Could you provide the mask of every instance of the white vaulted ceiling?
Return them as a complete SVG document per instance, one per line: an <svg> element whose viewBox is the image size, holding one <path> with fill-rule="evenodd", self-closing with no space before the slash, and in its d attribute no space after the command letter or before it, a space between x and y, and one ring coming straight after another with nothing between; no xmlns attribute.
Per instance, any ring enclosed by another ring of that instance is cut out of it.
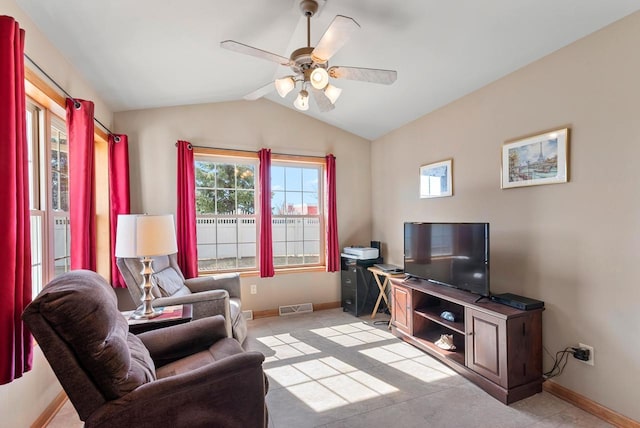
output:
<svg viewBox="0 0 640 428"><path fill-rule="evenodd" d="M333 111L321 114L313 103L305 114L363 137L372 140L532 62L639 9L638 0L402 0L327 0L311 23L311 45L315 44L336 14L353 17L361 27L331 60L329 64L398 70L398 80L391 86L344 80L332 82L344 90ZM275 78L291 74L289 69L280 65L220 48L219 41L231 39L287 57L293 50L306 45L306 22L298 8L298 0L16 0L51 41L84 76L114 111L237 100ZM274 90L265 98L293 109L294 91L282 100Z"/></svg>

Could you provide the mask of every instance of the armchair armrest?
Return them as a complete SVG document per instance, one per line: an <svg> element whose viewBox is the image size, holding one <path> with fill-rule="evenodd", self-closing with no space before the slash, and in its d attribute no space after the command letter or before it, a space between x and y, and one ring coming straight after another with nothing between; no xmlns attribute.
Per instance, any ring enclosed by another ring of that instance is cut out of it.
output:
<svg viewBox="0 0 640 428"><path fill-rule="evenodd" d="M222 290L226 290L232 298L241 298L240 276L236 273L230 273L228 274L221 274L210 276L204 276L185 280L185 284L193 293L217 289Z"/></svg>
<svg viewBox="0 0 640 428"><path fill-rule="evenodd" d="M123 426L167 426L176 427L213 426L240 427L266 427L266 412L264 402L265 388L262 367L264 356L258 352L244 352L217 361L184 374L172 376L144 384L125 396L107 403L87 418L85 427L89 428Z"/></svg>
<svg viewBox="0 0 640 428"><path fill-rule="evenodd" d="M231 315L229 299L229 293L225 290L211 290L197 293L158 298L154 300L154 306L164 306L184 304L191 304L193 307L193 319L195 320L219 314L224 316L229 337L231 337L232 331Z"/></svg>
<svg viewBox="0 0 640 428"><path fill-rule="evenodd" d="M227 330L224 317L220 315L204 318L188 323L145 332L138 335L149 352L157 367L200 351L208 349L212 344L223 338L227 338Z"/></svg>

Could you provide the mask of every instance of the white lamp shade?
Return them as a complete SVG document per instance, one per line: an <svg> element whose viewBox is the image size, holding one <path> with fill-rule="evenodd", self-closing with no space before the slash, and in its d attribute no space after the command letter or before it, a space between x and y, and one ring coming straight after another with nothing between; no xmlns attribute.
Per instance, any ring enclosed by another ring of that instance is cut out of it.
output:
<svg viewBox="0 0 640 428"><path fill-rule="evenodd" d="M309 109L309 95L307 91L305 90L301 90L299 94L294 103L295 107L300 110L305 111Z"/></svg>
<svg viewBox="0 0 640 428"><path fill-rule="evenodd" d="M323 89L327 86L329 77L327 72L324 68L318 67L311 72L310 77L310 81L313 87L317 89Z"/></svg>
<svg viewBox="0 0 640 428"><path fill-rule="evenodd" d="M279 95L283 98L292 90L293 90L295 86L295 82L291 76L288 76L280 79L276 79L274 83L277 91Z"/></svg>
<svg viewBox="0 0 640 428"><path fill-rule="evenodd" d="M342 89L334 86L330 84L328 84L325 89L324 92L327 97L331 102L332 104L336 104L335 103L339 97L342 91Z"/></svg>
<svg viewBox="0 0 640 428"><path fill-rule="evenodd" d="M149 257L172 254L177 252L177 245L173 215L119 215L118 219L116 239L115 256L123 258L138 257Z"/></svg>

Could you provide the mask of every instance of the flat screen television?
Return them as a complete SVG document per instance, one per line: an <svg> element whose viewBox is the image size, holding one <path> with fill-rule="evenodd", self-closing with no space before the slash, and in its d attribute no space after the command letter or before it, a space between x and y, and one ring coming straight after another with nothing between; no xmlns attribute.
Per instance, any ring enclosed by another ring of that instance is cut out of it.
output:
<svg viewBox="0 0 640 428"><path fill-rule="evenodd" d="M425 223L405 222L404 227L404 271L407 276L423 279L438 284L453 287L486 297L490 296L489 279L489 223Z"/></svg>

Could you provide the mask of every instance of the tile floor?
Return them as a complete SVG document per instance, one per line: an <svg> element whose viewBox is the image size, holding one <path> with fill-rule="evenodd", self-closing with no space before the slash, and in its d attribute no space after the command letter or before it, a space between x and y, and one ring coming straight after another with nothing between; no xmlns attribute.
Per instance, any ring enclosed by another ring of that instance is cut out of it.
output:
<svg viewBox="0 0 640 428"><path fill-rule="evenodd" d="M327 428L396 426L403 427L519 427L608 427L607 423L545 392L536 395L508 406L502 404L465 379L417 349L395 338L385 327L389 316L378 315L376 324L367 316L356 318L339 309L249 321L249 335L245 348L262 352L266 356L264 368L270 380L270 389L267 398L271 428L323 427ZM83 426L68 401L48 427L71 428Z"/></svg>

